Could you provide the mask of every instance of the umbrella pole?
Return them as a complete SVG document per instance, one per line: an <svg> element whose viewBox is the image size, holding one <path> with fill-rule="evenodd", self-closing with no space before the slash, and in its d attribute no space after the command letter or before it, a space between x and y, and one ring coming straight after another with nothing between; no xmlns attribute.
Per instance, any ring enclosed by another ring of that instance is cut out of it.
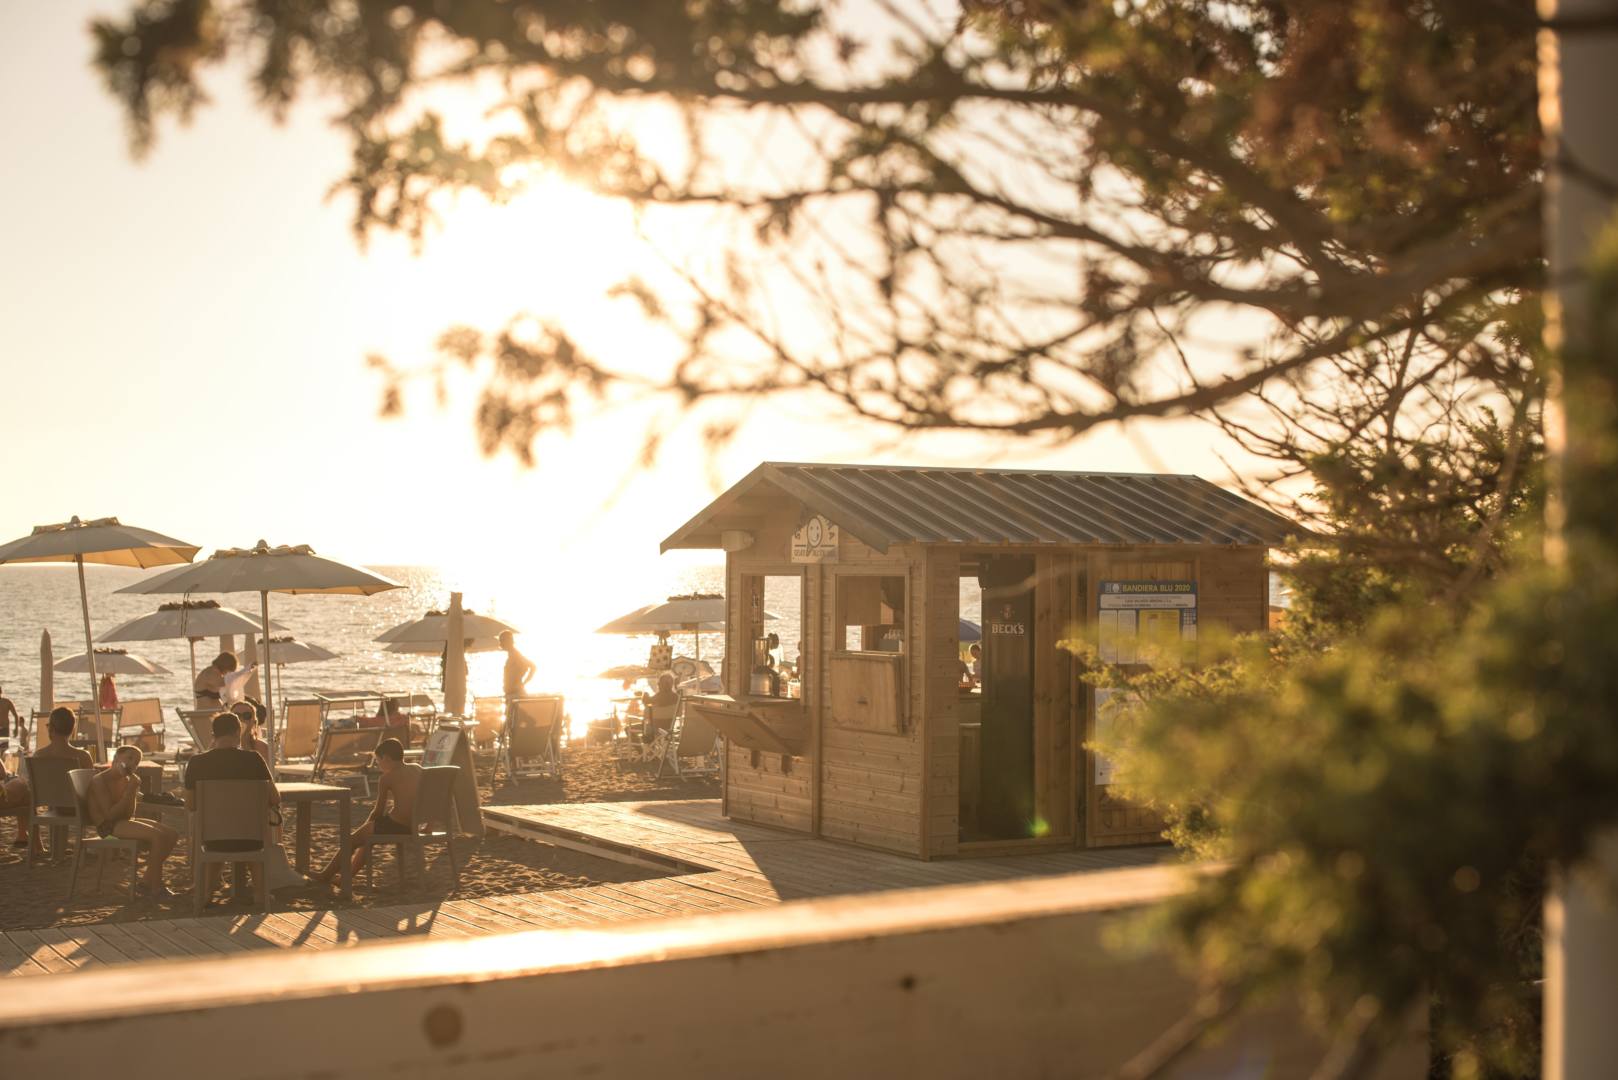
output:
<svg viewBox="0 0 1618 1080"><path fill-rule="evenodd" d="M193 638L187 638L188 642L190 669L193 691L195 686L196 679L195 646L197 639Z"/></svg>
<svg viewBox="0 0 1618 1080"><path fill-rule="evenodd" d="M83 555L75 555L78 578L81 595L81 607L86 644L86 655L91 691L91 700L94 712L98 755L102 761L106 760L99 689L95 665L91 626L88 607L87 592Z"/></svg>
<svg viewBox="0 0 1618 1080"><path fill-rule="evenodd" d="M264 633L264 653L262 659L266 668L262 688L265 698L266 718L270 759L272 763L276 761L277 736L271 684L273 674L268 665L269 655L269 626L268 591L261 591L261 623Z"/></svg>

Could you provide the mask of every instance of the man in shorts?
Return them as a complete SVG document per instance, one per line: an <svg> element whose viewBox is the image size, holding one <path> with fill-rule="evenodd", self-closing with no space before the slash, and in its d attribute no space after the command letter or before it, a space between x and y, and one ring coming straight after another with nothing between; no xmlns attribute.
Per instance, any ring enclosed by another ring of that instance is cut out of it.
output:
<svg viewBox="0 0 1618 1080"><path fill-rule="evenodd" d="M365 842L373 835L409 835L413 827L414 806L424 770L420 765L404 762L404 747L398 739L386 738L380 742L374 754L375 760L381 774L375 806L367 819L351 836L352 874L357 875L369 858L369 844ZM334 856L327 865L313 880L328 885L339 869L339 856Z"/></svg>
<svg viewBox="0 0 1618 1080"><path fill-rule="evenodd" d="M117 749L108 768L99 772L91 781L87 800L92 822L100 836L134 840L149 849L146 872L141 885L141 893L155 900L174 896L163 884L163 865L180 838L177 830L161 822L135 816L140 794L140 782L136 771L143 753L135 746L124 746Z"/></svg>

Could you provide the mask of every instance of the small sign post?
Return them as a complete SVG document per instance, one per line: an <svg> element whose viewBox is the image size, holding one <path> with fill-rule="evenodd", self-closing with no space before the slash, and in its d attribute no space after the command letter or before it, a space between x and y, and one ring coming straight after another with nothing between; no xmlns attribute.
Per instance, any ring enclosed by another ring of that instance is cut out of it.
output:
<svg viewBox="0 0 1618 1080"><path fill-rule="evenodd" d="M440 766L459 766L453 793L453 805L457 821L454 826L459 832L481 838L485 831L481 815L474 760L471 745L463 728L441 727L427 737L422 762L423 767Z"/></svg>

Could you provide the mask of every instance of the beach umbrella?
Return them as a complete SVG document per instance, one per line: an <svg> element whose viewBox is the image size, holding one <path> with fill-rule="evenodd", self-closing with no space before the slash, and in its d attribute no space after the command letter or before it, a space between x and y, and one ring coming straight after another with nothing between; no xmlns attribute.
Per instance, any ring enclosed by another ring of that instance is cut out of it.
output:
<svg viewBox="0 0 1618 1080"><path fill-rule="evenodd" d="M54 675L53 652L51 638L48 630L42 630L40 649L40 712L49 713L54 707Z"/></svg>
<svg viewBox="0 0 1618 1080"><path fill-rule="evenodd" d="M600 673L597 678L619 681L633 681L663 674L665 669L654 669L644 664L624 664L612 667ZM711 675L714 671L708 662L687 657L674 657L668 670L678 678L689 678L698 675Z"/></svg>
<svg viewBox="0 0 1618 1080"><path fill-rule="evenodd" d="M647 605L611 621L598 629L596 633L631 635L654 633L663 636L678 632L689 632L694 635L696 656L700 660L700 634L704 632L722 632L726 625L726 603L723 595L705 594L670 596L666 601ZM776 615L766 612L763 617L768 621L777 619Z"/></svg>
<svg viewBox="0 0 1618 1080"><path fill-rule="evenodd" d="M264 700L264 693L261 688L258 672L259 657L258 652L258 639L249 634L244 636L244 645L238 656L240 666L235 676L240 678L240 672L246 671L246 677L241 686L241 696L258 700ZM227 680L233 677L226 675Z"/></svg>
<svg viewBox="0 0 1618 1080"><path fill-rule="evenodd" d="M185 639L189 644L192 682L196 679L195 645L209 636L260 632L260 624L256 617L233 608L222 606L215 600L188 600L161 604L155 611L127 621L100 636L99 643ZM271 631L285 629L278 624L272 624Z"/></svg>
<svg viewBox="0 0 1618 1080"><path fill-rule="evenodd" d="M452 637L449 631L450 611L429 610L425 615L393 627L376 637L373 641L390 645L419 645L425 648L389 650L400 652L441 653L445 645ZM498 648L498 635L504 631L518 632L517 628L498 619L463 609L461 613L462 623L461 633L452 636L463 640L470 638L477 642L493 642L490 649L474 649L470 651L491 651Z"/></svg>
<svg viewBox="0 0 1618 1080"><path fill-rule="evenodd" d="M337 658L339 654L316 644L299 641L291 635L272 635L267 645L260 640L257 652L266 658L265 663L274 665L276 672L275 695L284 697L281 688L283 684L282 671L287 664L320 662Z"/></svg>
<svg viewBox="0 0 1618 1080"><path fill-rule="evenodd" d="M260 642L260 650L266 658L265 662L280 666L290 664L325 661L337 658L340 654L319 645L300 641L290 635L272 635L267 646Z"/></svg>
<svg viewBox="0 0 1618 1080"><path fill-rule="evenodd" d="M398 583L366 570L316 555L308 545L272 547L261 541L251 549L224 549L213 552L208 559L128 586L118 592L141 594L168 594L257 592L260 596L261 624L270 625L268 594L272 593L328 595L369 595L401 587ZM269 742L272 761L275 757L276 733L272 696L266 692L264 702L270 719Z"/></svg>
<svg viewBox="0 0 1618 1080"><path fill-rule="evenodd" d="M980 626L972 621L959 618L958 641L965 643L981 641L982 635Z"/></svg>
<svg viewBox="0 0 1618 1080"><path fill-rule="evenodd" d="M89 654L90 699L95 713L98 752L105 753L98 681L94 665L93 642L84 569L86 563L143 568L189 563L201 548L154 532L121 524L116 517L85 521L75 517L64 523L38 526L27 536L0 546L0 563L39 562L73 562L77 567L86 649Z"/></svg>
<svg viewBox="0 0 1618 1080"><path fill-rule="evenodd" d="M411 655L426 655L443 656L448 640L439 643L398 641L384 645L382 651L396 654ZM500 646L497 638L476 638L463 639L463 651L468 654L500 651Z"/></svg>
<svg viewBox="0 0 1618 1080"><path fill-rule="evenodd" d="M459 716L464 713L466 690L465 635L467 631L466 615L462 607L462 593L452 591L448 611L444 619L445 648L443 689L446 713L452 716Z"/></svg>
<svg viewBox="0 0 1618 1080"><path fill-rule="evenodd" d="M166 668L142 656L122 649L107 647L97 647L94 651L92 668L91 657L84 653L73 654L55 663L55 671L78 673L94 670L104 674L129 675L165 675L170 673Z"/></svg>

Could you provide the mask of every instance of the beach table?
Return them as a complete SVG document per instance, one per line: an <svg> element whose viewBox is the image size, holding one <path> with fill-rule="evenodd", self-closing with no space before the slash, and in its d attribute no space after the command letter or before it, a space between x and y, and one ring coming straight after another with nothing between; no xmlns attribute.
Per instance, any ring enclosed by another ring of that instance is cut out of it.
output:
<svg viewBox="0 0 1618 1080"><path fill-rule="evenodd" d="M312 804L325 801L337 801L339 812L339 858L341 895L346 899L352 899L351 842L352 791L348 786L303 782L277 782L283 809L290 805L296 807L294 868L301 874L309 873L312 830Z"/></svg>

